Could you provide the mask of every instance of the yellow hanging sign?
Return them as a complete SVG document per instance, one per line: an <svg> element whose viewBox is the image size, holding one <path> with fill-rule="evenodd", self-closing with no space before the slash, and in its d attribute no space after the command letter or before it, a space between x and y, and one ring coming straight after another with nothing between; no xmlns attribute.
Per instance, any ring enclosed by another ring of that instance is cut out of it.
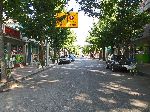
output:
<svg viewBox="0 0 150 112"><path fill-rule="evenodd" d="M78 12L72 12L66 13L60 12L62 13L57 13L56 17L57 21L56 22L56 27L60 27L73 28L78 28Z"/></svg>

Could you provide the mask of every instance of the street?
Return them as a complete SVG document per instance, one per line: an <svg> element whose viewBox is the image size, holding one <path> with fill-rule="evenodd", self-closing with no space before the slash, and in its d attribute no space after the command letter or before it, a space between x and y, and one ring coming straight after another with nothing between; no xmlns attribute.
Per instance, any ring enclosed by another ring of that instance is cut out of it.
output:
<svg viewBox="0 0 150 112"><path fill-rule="evenodd" d="M62 65L57 65L51 68L33 76L25 80L19 85L15 87L11 90L7 92L0 93L0 112L150 112L149 106L150 102L150 78L142 76L131 76L127 73L116 72L112 72L108 69L105 69L105 64L103 61L86 59L80 59L70 64Z"/></svg>

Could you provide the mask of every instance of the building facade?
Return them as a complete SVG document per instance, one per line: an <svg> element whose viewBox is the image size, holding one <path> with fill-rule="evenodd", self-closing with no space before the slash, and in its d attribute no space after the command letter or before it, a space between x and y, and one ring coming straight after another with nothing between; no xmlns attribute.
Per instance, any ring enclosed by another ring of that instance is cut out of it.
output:
<svg viewBox="0 0 150 112"><path fill-rule="evenodd" d="M150 73L150 23L147 23L144 27L144 32L143 32L141 37L135 41L136 45L136 55L135 55L137 60L139 64L138 63L139 70L140 72L148 74ZM146 11L150 13L150 0L143 0L141 7L143 13L143 11Z"/></svg>
<svg viewBox="0 0 150 112"><path fill-rule="evenodd" d="M4 36L3 40L4 38L3 42L4 40L4 45L5 59L7 64L7 68L11 68L20 66L21 65L25 65L25 43L22 39L20 31L17 30L12 28L5 25L3 25L3 32Z"/></svg>

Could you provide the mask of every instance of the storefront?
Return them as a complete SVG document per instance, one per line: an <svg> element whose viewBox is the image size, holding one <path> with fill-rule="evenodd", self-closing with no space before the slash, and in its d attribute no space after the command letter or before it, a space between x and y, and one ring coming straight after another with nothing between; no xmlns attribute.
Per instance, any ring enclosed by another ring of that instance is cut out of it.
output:
<svg viewBox="0 0 150 112"><path fill-rule="evenodd" d="M142 37L136 40L136 49L135 56L138 64L138 68L140 72L150 75L150 36L146 36Z"/></svg>
<svg viewBox="0 0 150 112"><path fill-rule="evenodd" d="M21 37L20 32L7 26L5 26L3 27L4 39L4 44L5 58L7 65L8 68L18 67L22 65L25 65L25 52L24 50L25 42L22 41Z"/></svg>

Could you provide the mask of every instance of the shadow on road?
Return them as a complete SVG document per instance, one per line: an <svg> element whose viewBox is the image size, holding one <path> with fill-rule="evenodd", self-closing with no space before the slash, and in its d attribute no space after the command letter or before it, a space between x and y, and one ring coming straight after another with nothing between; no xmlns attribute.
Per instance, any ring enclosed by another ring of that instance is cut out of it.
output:
<svg viewBox="0 0 150 112"><path fill-rule="evenodd" d="M45 93L48 92L48 97L54 96L52 99L57 100L54 102L58 102L53 105L53 107L59 106L59 110L65 110L69 112L71 111L76 112L76 111L83 112L91 112L89 111L96 112L132 112L130 111L137 112L148 112L150 107L149 108L150 98L150 83L149 78L139 76L133 77L126 73L112 72L106 69L104 63L100 61L94 60L79 60L79 61L72 63L68 65L59 65L48 70L44 71L36 76L26 79L23 84L20 88L14 88L14 90L19 89L29 89L35 92L40 91Z"/></svg>

